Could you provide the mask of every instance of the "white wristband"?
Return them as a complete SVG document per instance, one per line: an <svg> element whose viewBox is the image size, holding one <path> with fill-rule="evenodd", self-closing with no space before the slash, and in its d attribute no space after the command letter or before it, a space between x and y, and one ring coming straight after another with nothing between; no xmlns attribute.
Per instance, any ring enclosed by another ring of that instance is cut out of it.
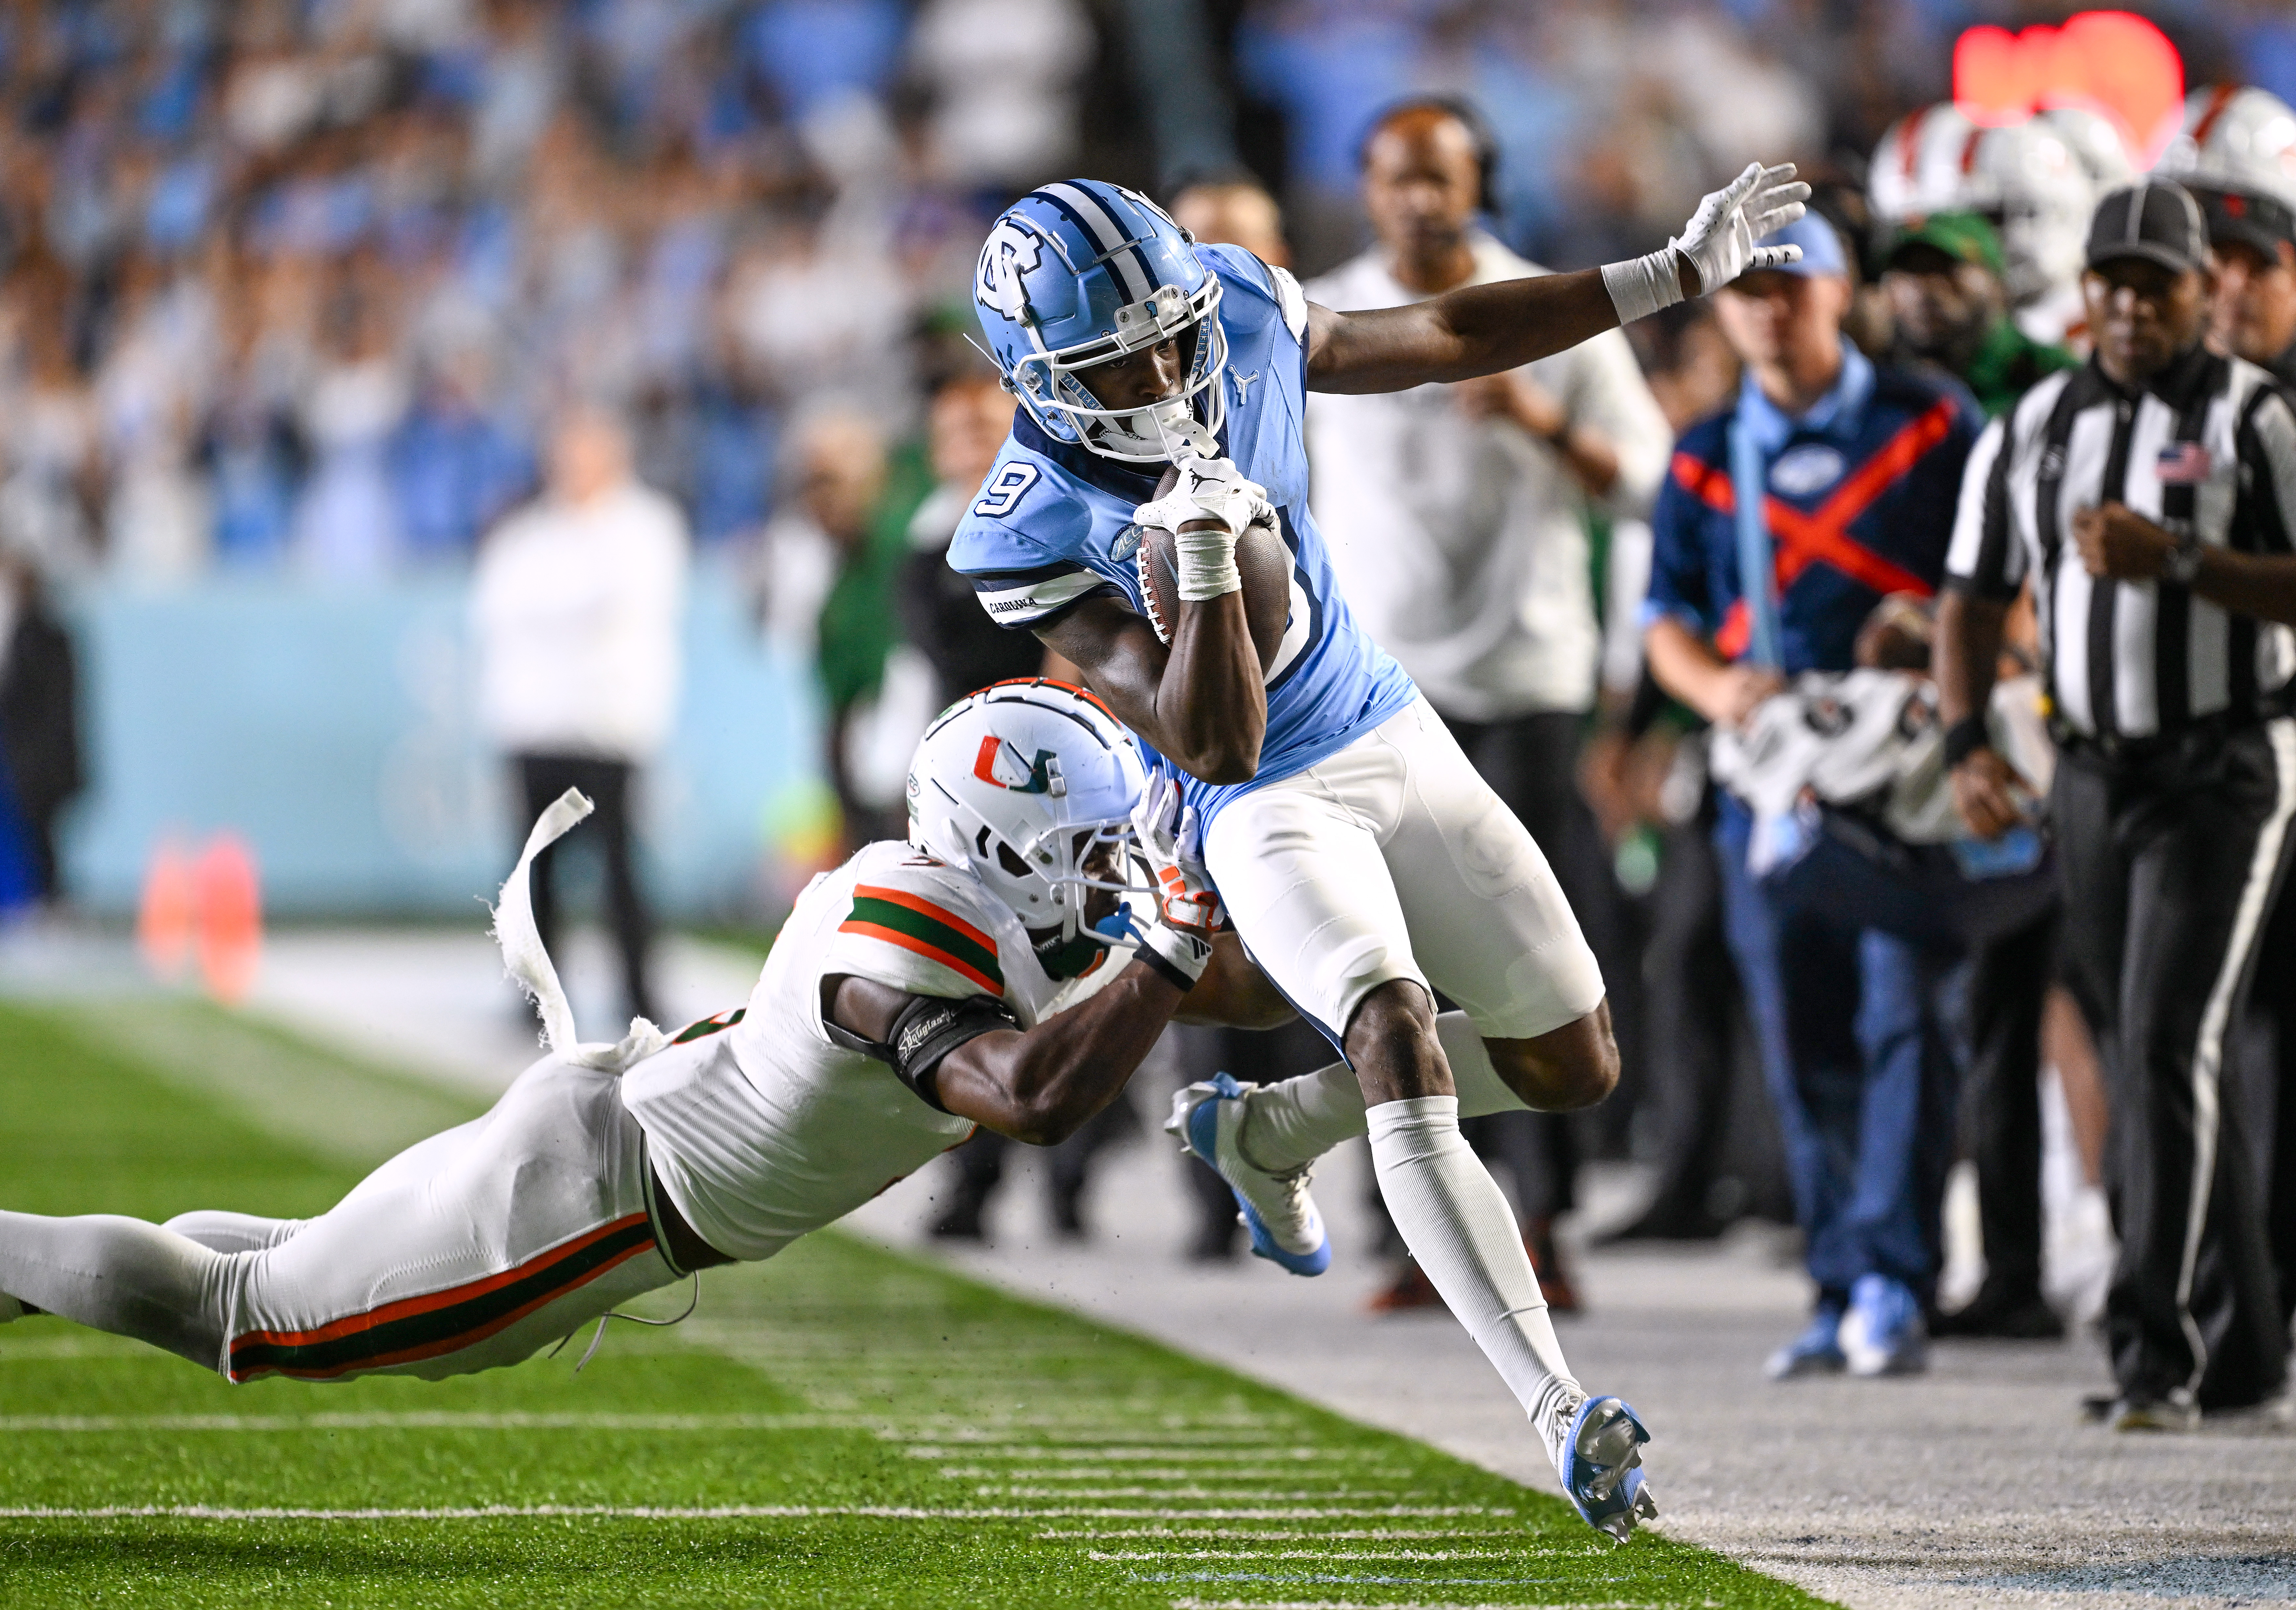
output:
<svg viewBox="0 0 2296 1610"><path fill-rule="evenodd" d="M1600 273L1624 326L1682 300L1678 258L1671 241L1668 246L1644 257L1603 266Z"/></svg>
<svg viewBox="0 0 2296 1610"><path fill-rule="evenodd" d="M1176 581L1179 598L1185 601L1203 601L1241 589L1241 576L1234 560L1235 535L1222 527L1199 530L1183 530L1176 533Z"/></svg>
<svg viewBox="0 0 2296 1610"><path fill-rule="evenodd" d="M1185 933L1159 919L1140 934L1143 951L1151 952L1176 973L1185 977L1189 986L1200 980L1211 958L1212 947L1208 940Z"/></svg>

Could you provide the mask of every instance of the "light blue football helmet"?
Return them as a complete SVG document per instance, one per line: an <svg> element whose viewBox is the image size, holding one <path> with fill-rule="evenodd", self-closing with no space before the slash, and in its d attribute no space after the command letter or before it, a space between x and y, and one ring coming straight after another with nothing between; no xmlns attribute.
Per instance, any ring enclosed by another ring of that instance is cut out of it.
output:
<svg viewBox="0 0 2296 1610"><path fill-rule="evenodd" d="M1111 460L1160 463L1185 454L1210 457L1223 418L1226 339L1218 317L1221 282L1196 257L1193 238L1145 196L1106 182L1080 179L1046 185L1023 197L999 217L984 243L976 271L975 294L980 320L1006 387L1046 434ZM1078 372L1177 337L1192 342L1185 383L1178 395L1140 409L1104 408L1078 376Z"/></svg>

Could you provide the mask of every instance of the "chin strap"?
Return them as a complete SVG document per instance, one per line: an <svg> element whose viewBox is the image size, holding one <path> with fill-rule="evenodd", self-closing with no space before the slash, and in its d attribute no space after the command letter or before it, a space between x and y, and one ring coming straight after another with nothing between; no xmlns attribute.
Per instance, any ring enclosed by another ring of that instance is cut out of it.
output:
<svg viewBox="0 0 2296 1610"><path fill-rule="evenodd" d="M595 807L578 789L570 789L547 808L537 821L493 910L492 935L500 947L506 969L533 1002L543 1025L543 1042L551 1052L577 1066L616 1074L664 1049L670 1042L664 1032L644 1017L633 1017L628 1033L619 1043L579 1042L571 1008L535 922L530 893L530 868L539 854L589 815Z"/></svg>

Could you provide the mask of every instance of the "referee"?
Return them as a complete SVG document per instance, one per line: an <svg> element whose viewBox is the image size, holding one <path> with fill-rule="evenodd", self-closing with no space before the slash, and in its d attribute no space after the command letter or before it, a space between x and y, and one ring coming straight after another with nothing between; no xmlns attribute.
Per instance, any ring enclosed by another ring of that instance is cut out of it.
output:
<svg viewBox="0 0 2296 1610"><path fill-rule="evenodd" d="M2029 812L2006 764L1986 743L1983 720L2006 609L2030 578L2041 628L2052 719L2062 753L2049 801L2065 886L2065 944L2071 981L2104 1052L2116 1118L2107 1179L2122 1249L2107 1302L2106 1328L2118 1393L2106 1416L2116 1430L2192 1429L2202 1411L2255 1406L2283 1390L2289 1348L2236 1083L2220 1079L2227 1024L2234 1020L2287 855L2296 804L2296 722L2286 714L2295 617L2296 411L2267 371L2202 347L2214 274L2200 209L2178 185L2152 181L2107 195L2092 221L2082 285L2096 353L2087 366L2046 380L1984 435L1968 462L1939 620L1940 691L1956 801L1974 832L1997 838Z"/></svg>

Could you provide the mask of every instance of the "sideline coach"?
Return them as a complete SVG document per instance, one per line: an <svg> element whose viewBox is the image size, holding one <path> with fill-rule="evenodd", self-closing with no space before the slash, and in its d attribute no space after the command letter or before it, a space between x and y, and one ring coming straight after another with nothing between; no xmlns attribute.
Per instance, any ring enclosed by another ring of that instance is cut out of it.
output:
<svg viewBox="0 0 2296 1610"><path fill-rule="evenodd" d="M2114 1109L2108 1183L2121 1247L2107 1304L2106 1329L2119 1396L2106 1413L2116 1430L2192 1429L2202 1412L2263 1403L2283 1388L2289 1349L2236 1083L2221 1079L2224 1050L2288 855L2296 806L2296 728L2288 700L2296 594L2289 520L2296 515L2296 410L2266 370L2202 347L2214 274L2201 211L2184 189L2154 181L2108 194L2092 221L2082 287L2096 352L2087 366L2045 380L1979 441L1964 478L1939 619L1940 692L1956 800L1973 831L1994 838L2021 818L2006 764L1985 744L1982 719L2006 609L2030 577L2041 629L2052 723L2062 752L2050 801L2063 879L2070 978L2103 1050Z"/></svg>

